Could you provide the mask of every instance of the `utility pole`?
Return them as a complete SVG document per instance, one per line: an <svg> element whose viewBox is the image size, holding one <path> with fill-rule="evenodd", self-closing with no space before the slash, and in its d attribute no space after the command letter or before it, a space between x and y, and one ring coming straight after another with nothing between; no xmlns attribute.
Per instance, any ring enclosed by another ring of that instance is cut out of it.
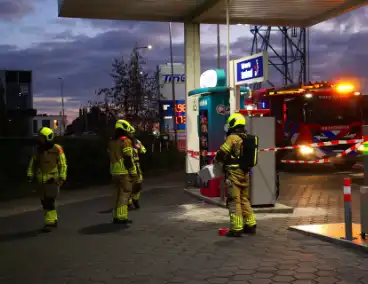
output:
<svg viewBox="0 0 368 284"><path fill-rule="evenodd" d="M61 100L62 116L62 132L64 135L65 129L65 117L64 100L64 82L63 78L58 78L60 81L60 94Z"/></svg>
<svg viewBox="0 0 368 284"><path fill-rule="evenodd" d="M217 68L220 69L221 67L221 57L220 59L221 54L220 37L220 26L221 25L217 24Z"/></svg>
<svg viewBox="0 0 368 284"><path fill-rule="evenodd" d="M172 91L173 111L173 121L174 135L175 147L178 147L177 140L177 135L176 116L176 102L175 89L174 74L173 55L172 36L172 24L173 23L169 22L169 28L170 48L170 53L171 73L171 79Z"/></svg>

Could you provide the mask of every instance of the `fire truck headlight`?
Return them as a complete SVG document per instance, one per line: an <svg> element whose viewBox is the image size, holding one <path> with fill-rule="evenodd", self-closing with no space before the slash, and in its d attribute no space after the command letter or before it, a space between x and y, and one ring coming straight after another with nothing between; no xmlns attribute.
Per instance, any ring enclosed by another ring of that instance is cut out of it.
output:
<svg viewBox="0 0 368 284"><path fill-rule="evenodd" d="M313 153L314 153L314 149L311 147L306 146L302 146L299 148L299 152L303 155L309 155Z"/></svg>
<svg viewBox="0 0 368 284"><path fill-rule="evenodd" d="M307 93L306 95L305 93L305 98L309 98L308 99L313 97L313 95L309 93Z"/></svg>
<svg viewBox="0 0 368 284"><path fill-rule="evenodd" d="M364 150L364 145L362 144L358 147L358 151L363 152Z"/></svg>

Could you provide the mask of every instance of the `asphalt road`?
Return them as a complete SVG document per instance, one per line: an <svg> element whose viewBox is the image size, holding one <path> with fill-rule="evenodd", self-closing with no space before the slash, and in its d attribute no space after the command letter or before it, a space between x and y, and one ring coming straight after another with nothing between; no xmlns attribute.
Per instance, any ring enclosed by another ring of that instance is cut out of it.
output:
<svg viewBox="0 0 368 284"><path fill-rule="evenodd" d="M42 226L42 213L38 211L0 219L0 283L55 284L112 283L183 283L188 284L211 283L246 283L253 284L286 283L300 284L315 283L344 283L359 284L368 283L368 257L364 255L286 230L288 226L293 224L337 221L341 216L343 175L336 173L282 173L280 202L297 207L296 213L288 216L262 215L258 216L258 232L256 236L249 236L238 239L230 239L216 235L218 228L228 226L228 215L226 210L201 203L185 194L182 187L169 187L154 189L143 194L142 210L132 212L131 217L135 223L126 229L110 224L110 215L98 213L111 207L111 199L101 198L59 207L60 217L60 227L54 232L47 234L40 234L38 229Z"/></svg>

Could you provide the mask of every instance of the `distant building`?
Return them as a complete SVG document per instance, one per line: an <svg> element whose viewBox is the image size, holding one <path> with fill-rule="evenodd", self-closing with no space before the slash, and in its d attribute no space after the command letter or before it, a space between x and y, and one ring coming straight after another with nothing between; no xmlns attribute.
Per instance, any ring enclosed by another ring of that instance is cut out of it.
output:
<svg viewBox="0 0 368 284"><path fill-rule="evenodd" d="M64 133L63 124L63 116L61 115L48 115L44 114L42 115L38 115L33 118L33 135L37 135L42 127L47 127L52 129L56 135L60 135L61 137ZM66 117L65 115L64 120L66 123Z"/></svg>
<svg viewBox="0 0 368 284"><path fill-rule="evenodd" d="M36 111L33 107L33 94L32 75L32 71L1 70L0 71L0 108L2 112L0 119L1 119L0 134L2 136L23 137L32 135L32 118L36 115Z"/></svg>

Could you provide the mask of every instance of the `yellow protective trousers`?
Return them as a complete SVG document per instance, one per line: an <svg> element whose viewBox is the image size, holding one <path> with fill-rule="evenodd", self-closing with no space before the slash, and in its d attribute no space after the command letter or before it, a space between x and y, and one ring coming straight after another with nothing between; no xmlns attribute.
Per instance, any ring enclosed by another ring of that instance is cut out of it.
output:
<svg viewBox="0 0 368 284"><path fill-rule="evenodd" d="M55 203L56 199L57 198L59 194L60 186L53 180L49 180L48 182L44 183L39 183L37 187L37 191L42 205L44 210L44 221L45 225L54 225L58 220L58 216Z"/></svg>
<svg viewBox="0 0 368 284"><path fill-rule="evenodd" d="M142 187L143 178L143 174L139 163L136 163L137 175L137 179L135 183L133 185L132 190L131 199L135 200L139 200L140 198ZM129 202L131 205L131 200Z"/></svg>
<svg viewBox="0 0 368 284"><path fill-rule="evenodd" d="M232 169L226 172L226 183L228 187L228 203L230 218L230 229L234 231L239 231L243 230L244 226L252 227L256 225L256 219L249 200L249 174L245 173L239 169Z"/></svg>
<svg viewBox="0 0 368 284"><path fill-rule="evenodd" d="M113 175L112 178L114 188L113 195L113 218L116 219L123 220L127 220L128 218L128 204L132 189L132 184L129 175Z"/></svg>

